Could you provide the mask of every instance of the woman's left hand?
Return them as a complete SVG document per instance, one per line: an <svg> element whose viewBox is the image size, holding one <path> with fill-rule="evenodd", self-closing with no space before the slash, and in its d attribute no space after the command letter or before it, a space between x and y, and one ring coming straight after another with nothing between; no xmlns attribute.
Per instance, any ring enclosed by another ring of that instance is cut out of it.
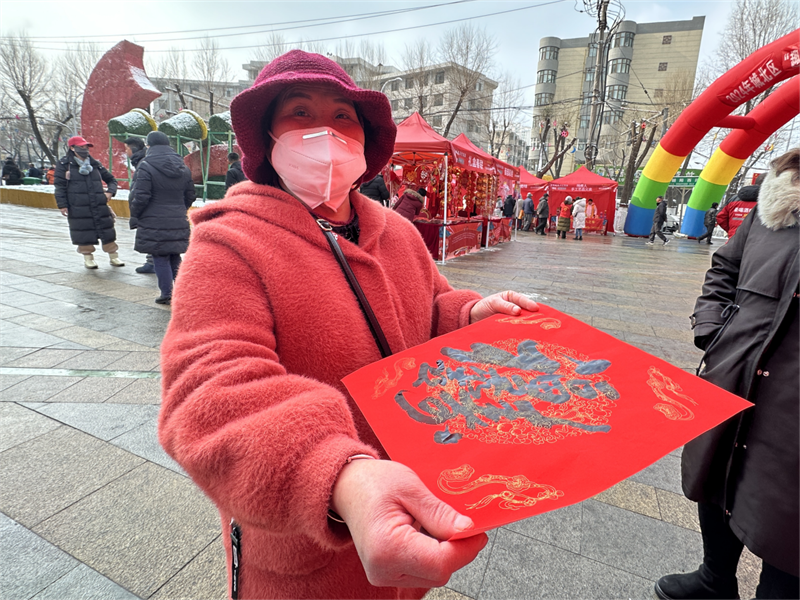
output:
<svg viewBox="0 0 800 600"><path fill-rule="evenodd" d="M520 314L522 309L532 312L538 311L538 304L526 296L514 291L509 290L486 297L474 305L470 313L470 323L474 323L491 316L497 313L515 316Z"/></svg>

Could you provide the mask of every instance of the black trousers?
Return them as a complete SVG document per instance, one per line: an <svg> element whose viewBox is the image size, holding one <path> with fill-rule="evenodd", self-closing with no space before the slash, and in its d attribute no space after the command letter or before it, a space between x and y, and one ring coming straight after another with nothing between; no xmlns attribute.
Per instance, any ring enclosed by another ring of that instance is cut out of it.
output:
<svg viewBox="0 0 800 600"><path fill-rule="evenodd" d="M715 228L715 224L713 225L707 226L707 230L706 233L701 236L697 238L700 243L703 239L707 239L709 244L711 243L712 235Z"/></svg>
<svg viewBox="0 0 800 600"><path fill-rule="evenodd" d="M650 232L649 241L653 242L656 235L664 242L667 242L666 238L661 231L662 226L663 228L663 223L654 223L652 227Z"/></svg>
<svg viewBox="0 0 800 600"><path fill-rule="evenodd" d="M736 589L736 573L739 561L744 545L736 536L728 525L722 508L714 504L699 503L698 510L704 548L704 562L700 569L701 576L706 584L713 589L728 589L732 586ZM756 599L800 599L800 579L763 561L758 587L756 591ZM788 536L797 532L787 532Z"/></svg>

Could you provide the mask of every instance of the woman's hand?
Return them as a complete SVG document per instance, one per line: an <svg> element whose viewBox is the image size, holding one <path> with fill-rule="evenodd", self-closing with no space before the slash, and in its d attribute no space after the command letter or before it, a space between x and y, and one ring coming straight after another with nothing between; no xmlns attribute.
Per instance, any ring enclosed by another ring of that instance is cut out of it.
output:
<svg viewBox="0 0 800 600"><path fill-rule="evenodd" d="M109 192L105 192L105 197L106 195L107 200L111 200L112 196L113 195Z"/></svg>
<svg viewBox="0 0 800 600"><path fill-rule="evenodd" d="M515 316L520 314L522 309L532 312L538 311L538 304L526 296L514 291L504 291L487 297L475 304L471 310L470 315L470 323L474 323L491 316L497 313Z"/></svg>
<svg viewBox="0 0 800 600"><path fill-rule="evenodd" d="M68 208L61 208L60 211L63 216L68 216Z"/></svg>
<svg viewBox="0 0 800 600"><path fill-rule="evenodd" d="M452 573L471 562L489 540L485 533L454 541L442 541L473 526L472 521L435 497L409 468L399 463L382 460L355 460L343 468L334 486L332 497L332 507L346 522L370 583L376 586L409 587L440 587L448 581ZM420 527L430 534L421 533Z"/></svg>

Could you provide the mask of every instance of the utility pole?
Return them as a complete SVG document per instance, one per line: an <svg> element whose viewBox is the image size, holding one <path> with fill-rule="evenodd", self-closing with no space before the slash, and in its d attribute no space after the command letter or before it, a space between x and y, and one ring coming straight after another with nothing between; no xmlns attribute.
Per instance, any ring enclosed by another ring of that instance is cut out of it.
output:
<svg viewBox="0 0 800 600"><path fill-rule="evenodd" d="M602 114L602 105L604 101L602 94L602 86L605 75L605 52L607 21L607 16L609 0L598 0L597 14L598 22L597 52L593 82L592 103L590 118L590 133L585 152L587 170L593 171L598 153L600 122Z"/></svg>

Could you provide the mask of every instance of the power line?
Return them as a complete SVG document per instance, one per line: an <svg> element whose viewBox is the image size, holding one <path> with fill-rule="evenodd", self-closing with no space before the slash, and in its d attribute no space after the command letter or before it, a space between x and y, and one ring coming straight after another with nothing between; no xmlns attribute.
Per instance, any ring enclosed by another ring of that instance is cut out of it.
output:
<svg viewBox="0 0 800 600"><path fill-rule="evenodd" d="M89 41L102 38L108 38L153 36L247 29L265 27L264 30L215 35L209 37L218 38L276 32L357 21L386 16L400 14L472 2L476 0L455 0L455 1L416 7L389 10L369 13L360 13L349 15L280 22L271 24L248 25L175 31L169 32L146 32L122 34L103 34L92 36L68 36L48 37L42 36L32 37L28 39L48 41L59 43L63 40L76 40ZM169 38L165 39L155 38L142 41L157 42L186 41L194 38ZM294 25L291 27L275 28L282 25Z"/></svg>
<svg viewBox="0 0 800 600"><path fill-rule="evenodd" d="M565 2L567 0L552 0L524 7L512 9L468 17L426 24L417 24L406 27L363 33L351 34L303 41L305 44L323 42L352 38L394 33L451 24L517 12ZM219 51L229 50L252 49L266 46L264 44L257 44L253 45L247 45L218 48ZM180 52L193 52L198 50L194 48L176 48L178 49L158 50L148 50L149 53L162 53L175 51ZM34 47L34 49L50 51L54 50L59 51L63 48L51 47ZM0 39L0 43L9 43L8 37L4 39Z"/></svg>

